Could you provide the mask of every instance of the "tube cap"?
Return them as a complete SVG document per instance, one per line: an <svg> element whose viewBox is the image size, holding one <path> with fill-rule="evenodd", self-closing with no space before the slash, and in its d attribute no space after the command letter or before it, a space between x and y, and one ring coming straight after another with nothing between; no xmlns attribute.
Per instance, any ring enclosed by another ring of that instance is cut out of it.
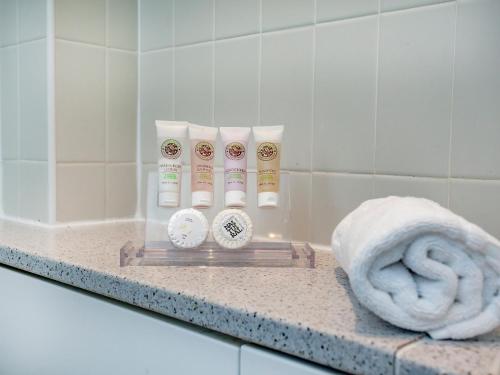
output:
<svg viewBox="0 0 500 375"><path fill-rule="evenodd" d="M225 194L225 205L228 207L245 207L246 205L246 192L242 191L232 190L234 191L227 191Z"/></svg>
<svg viewBox="0 0 500 375"><path fill-rule="evenodd" d="M262 193L258 193L258 207L278 207L279 197L278 193L274 192L260 192Z"/></svg>
<svg viewBox="0 0 500 375"><path fill-rule="evenodd" d="M212 206L213 202L213 193L208 191L195 191L193 192L192 193L192 206L195 207L208 207Z"/></svg>
<svg viewBox="0 0 500 375"><path fill-rule="evenodd" d="M158 202L159 206L166 207L177 207L179 204L179 195L178 193L170 192L160 192L158 195Z"/></svg>

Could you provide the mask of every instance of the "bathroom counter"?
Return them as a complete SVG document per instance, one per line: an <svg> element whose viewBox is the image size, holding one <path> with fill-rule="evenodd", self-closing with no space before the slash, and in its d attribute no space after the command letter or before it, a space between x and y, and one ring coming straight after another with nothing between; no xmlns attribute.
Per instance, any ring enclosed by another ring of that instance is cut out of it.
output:
<svg viewBox="0 0 500 375"><path fill-rule="evenodd" d="M119 249L128 241L139 247L144 240L143 223L120 223L80 226L72 226L50 229L0 220L0 263L200 326L324 365L351 373L382 374L438 373L459 374L494 374L499 363L500 343L500 330L478 340L462 342L435 342L415 333L396 328L384 322L362 307L355 299L349 287L345 273L339 268L330 252L317 252L317 269L228 268L119 267Z"/></svg>

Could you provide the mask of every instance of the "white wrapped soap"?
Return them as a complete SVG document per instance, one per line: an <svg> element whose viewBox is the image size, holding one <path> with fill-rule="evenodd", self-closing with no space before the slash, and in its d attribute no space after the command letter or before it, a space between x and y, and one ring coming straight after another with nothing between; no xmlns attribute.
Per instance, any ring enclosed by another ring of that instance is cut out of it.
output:
<svg viewBox="0 0 500 375"><path fill-rule="evenodd" d="M227 209L220 212L214 219L212 226L212 233L215 241L222 247L229 249L236 249L244 247L251 241L253 232L253 226L250 217L243 211L239 209Z"/></svg>

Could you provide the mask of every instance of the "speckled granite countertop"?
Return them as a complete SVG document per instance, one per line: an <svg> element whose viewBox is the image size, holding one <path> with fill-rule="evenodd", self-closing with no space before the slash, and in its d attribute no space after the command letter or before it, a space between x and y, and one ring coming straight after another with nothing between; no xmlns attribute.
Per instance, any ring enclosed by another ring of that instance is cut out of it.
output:
<svg viewBox="0 0 500 375"><path fill-rule="evenodd" d="M119 267L119 249L128 239L138 246L144 241L143 223L122 223L47 229L0 220L0 263L33 273L169 316L338 369L353 373L374 374L439 374L500 374L500 330L480 340L464 342L436 342L411 332L395 328L379 319L358 304L351 292L346 277L329 252L318 252L316 269L214 268Z"/></svg>

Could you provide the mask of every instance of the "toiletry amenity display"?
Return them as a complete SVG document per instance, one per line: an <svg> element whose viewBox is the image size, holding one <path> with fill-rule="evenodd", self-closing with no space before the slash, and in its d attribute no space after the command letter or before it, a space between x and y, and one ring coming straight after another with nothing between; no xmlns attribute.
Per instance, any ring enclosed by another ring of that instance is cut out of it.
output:
<svg viewBox="0 0 500 375"><path fill-rule="evenodd" d="M244 247L251 241L253 232L253 226L250 217L243 211L239 209L227 209L222 211L214 218L212 226L212 233L215 240L221 247L229 249L236 249Z"/></svg>
<svg viewBox="0 0 500 375"><path fill-rule="evenodd" d="M334 232L332 238L332 247L338 261L348 276L353 290L360 303L383 319L397 326L415 331L428 332L431 337L437 339L466 339L489 332L500 326L500 242L479 227L432 201L421 198L391 196L387 198L368 200L343 219Z"/></svg>
<svg viewBox="0 0 500 375"><path fill-rule="evenodd" d="M312 268L315 263L314 251L307 243L291 242L290 229L290 206L289 173L280 171L282 126L254 127L257 150L249 151L249 138L253 129L249 127L226 127L220 128L190 124L186 122L157 121L157 126L159 157L158 172L149 172L147 187L147 200L145 238L144 248L135 252L129 247L122 252L122 264L181 266L280 267ZM257 161L258 171L246 169L248 154L259 156ZM224 170L214 167L216 152L223 156ZM184 159L191 173L182 173L182 156L190 155L190 160ZM216 147L218 130L220 130L223 147Z"/></svg>
<svg viewBox="0 0 500 375"><path fill-rule="evenodd" d="M187 134L188 123L180 121L161 121L157 120L156 123L158 159L158 202L159 206L168 207L177 207L179 204L180 185L182 170L183 144Z"/></svg>
<svg viewBox="0 0 500 375"><path fill-rule="evenodd" d="M170 219L168 225L168 237L175 247L182 248L192 248L200 246L206 239L209 232L209 224L207 219L203 214L203 213L195 209L190 208L177 211Z"/></svg>
<svg viewBox="0 0 500 375"><path fill-rule="evenodd" d="M244 207L246 204L247 180L247 153L249 135L251 131L249 127L221 127L220 131L224 149L224 179L225 205L228 207Z"/></svg>
<svg viewBox="0 0 500 375"><path fill-rule="evenodd" d="M281 125L277 126L266 126L252 127L256 145L257 168L258 178L258 207L276 207L279 203L280 166L281 150L281 142L284 129L284 126Z"/></svg>
<svg viewBox="0 0 500 375"><path fill-rule="evenodd" d="M218 129L212 127L189 124L189 135L191 146L191 181L192 203L192 207L210 207L213 203L213 192L214 186L213 177L214 175L213 168L215 153L215 145Z"/></svg>

